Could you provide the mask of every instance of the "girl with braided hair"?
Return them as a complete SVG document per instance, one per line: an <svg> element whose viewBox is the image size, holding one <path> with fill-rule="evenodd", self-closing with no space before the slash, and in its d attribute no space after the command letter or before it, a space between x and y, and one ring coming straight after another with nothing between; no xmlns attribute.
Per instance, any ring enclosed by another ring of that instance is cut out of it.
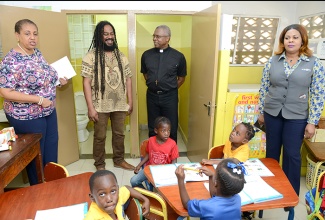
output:
<svg viewBox="0 0 325 220"><path fill-rule="evenodd" d="M238 193L243 189L245 181L244 176L245 168L236 158L228 158L222 160L218 165L215 172L205 166L200 168L200 173L203 173L209 177L209 190L211 197L210 199L204 199L200 200L196 199L190 199L185 186L184 180L185 178L184 165L178 166L175 172L178 179L178 184L180 195L184 208L187 209L190 217L198 217L202 220L227 219L236 220L241 220L241 199Z"/></svg>
<svg viewBox="0 0 325 220"><path fill-rule="evenodd" d="M107 21L100 21L96 26L92 42L88 52L83 59L82 64L81 76L83 77L83 88L86 101L88 108L88 116L90 120L94 122L94 131L93 152L94 164L97 170L105 169L105 148L106 134L108 119L111 119L113 158L114 166L128 170L134 170L134 166L128 163L124 159L124 123L126 116L132 113L133 106L132 101L132 89L131 78L132 74L129 66L129 62L127 58L118 48L115 29L113 25Z"/></svg>

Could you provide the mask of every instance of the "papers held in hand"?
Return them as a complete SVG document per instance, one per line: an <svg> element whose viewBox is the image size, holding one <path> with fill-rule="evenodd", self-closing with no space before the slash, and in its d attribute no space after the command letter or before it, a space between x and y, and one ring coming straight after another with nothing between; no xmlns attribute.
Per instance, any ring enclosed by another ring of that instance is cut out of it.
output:
<svg viewBox="0 0 325 220"><path fill-rule="evenodd" d="M51 64L52 67L56 70L58 74L58 78L63 78L65 77L69 79L76 75L76 73L71 64L67 56L64 57L58 60ZM56 86L60 84L60 83L59 79L56 83Z"/></svg>
<svg viewBox="0 0 325 220"><path fill-rule="evenodd" d="M261 131L265 132L265 124L260 124L258 121L258 120L254 123L254 127L258 129L258 131L263 130Z"/></svg>

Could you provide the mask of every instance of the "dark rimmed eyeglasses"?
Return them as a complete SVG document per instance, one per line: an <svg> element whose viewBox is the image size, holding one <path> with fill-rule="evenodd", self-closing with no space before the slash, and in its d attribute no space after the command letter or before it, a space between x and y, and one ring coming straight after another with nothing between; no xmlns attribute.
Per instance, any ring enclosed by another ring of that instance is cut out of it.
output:
<svg viewBox="0 0 325 220"><path fill-rule="evenodd" d="M167 35L165 36L156 35L152 35L153 38L160 39L163 37L169 37Z"/></svg>

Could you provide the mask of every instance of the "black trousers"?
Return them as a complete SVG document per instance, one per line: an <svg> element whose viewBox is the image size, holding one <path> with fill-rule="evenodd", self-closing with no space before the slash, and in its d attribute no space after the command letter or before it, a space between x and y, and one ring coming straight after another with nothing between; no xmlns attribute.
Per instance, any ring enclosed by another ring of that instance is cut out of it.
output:
<svg viewBox="0 0 325 220"><path fill-rule="evenodd" d="M148 121L149 137L154 136L156 135L154 131L154 123L155 119L159 116L163 116L168 118L171 122L171 129L170 138L171 138L177 143L178 116L178 89L174 89L166 93L161 94L157 94L147 90L147 109Z"/></svg>
<svg viewBox="0 0 325 220"><path fill-rule="evenodd" d="M265 112L264 113L264 117L266 129L266 157L275 159L279 162L282 147L283 153L282 164L282 168L298 196L299 196L300 187L300 183L301 157L301 146L303 141L305 128L307 124L307 119L287 119L283 118L281 111L278 116L273 116Z"/></svg>

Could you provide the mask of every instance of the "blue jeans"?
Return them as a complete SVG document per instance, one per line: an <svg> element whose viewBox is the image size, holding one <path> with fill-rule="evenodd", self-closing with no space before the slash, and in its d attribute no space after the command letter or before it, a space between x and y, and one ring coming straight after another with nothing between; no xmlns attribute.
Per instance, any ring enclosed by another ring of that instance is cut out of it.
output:
<svg viewBox="0 0 325 220"><path fill-rule="evenodd" d="M18 134L37 133L41 133L42 137L40 140L40 145L42 157L42 162L44 167L48 162L57 162L58 158L58 133L57 116L55 108L54 111L48 116L36 119L30 120L18 120L11 117L7 115L7 118L9 122L10 126L14 127L15 133ZM28 164L26 168L30 184L30 185L34 185L38 183L38 181L35 161L34 160Z"/></svg>
<svg viewBox="0 0 325 220"><path fill-rule="evenodd" d="M147 181L146 175L145 177L144 170L142 169L138 172L139 173L135 175L130 179L130 183L132 187L137 187L145 189L145 186L144 188L143 183L146 179Z"/></svg>

